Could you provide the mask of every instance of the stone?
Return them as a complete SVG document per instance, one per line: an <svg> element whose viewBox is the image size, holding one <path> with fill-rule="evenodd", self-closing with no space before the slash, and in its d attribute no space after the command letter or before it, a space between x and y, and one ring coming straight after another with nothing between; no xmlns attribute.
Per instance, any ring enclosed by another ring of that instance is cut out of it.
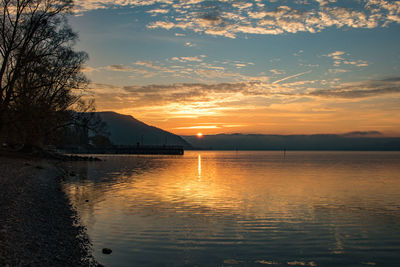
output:
<svg viewBox="0 0 400 267"><path fill-rule="evenodd" d="M112 252L113 251L109 248L103 248L102 251L103 254L111 254Z"/></svg>

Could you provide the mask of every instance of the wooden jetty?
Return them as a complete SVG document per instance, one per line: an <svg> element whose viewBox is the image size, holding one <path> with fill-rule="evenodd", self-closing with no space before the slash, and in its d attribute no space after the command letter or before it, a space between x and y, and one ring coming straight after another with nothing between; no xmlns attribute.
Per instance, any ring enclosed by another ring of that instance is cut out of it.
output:
<svg viewBox="0 0 400 267"><path fill-rule="evenodd" d="M134 146L124 145L115 145L115 146L104 148L80 148L68 149L67 153L78 154L127 154L150 155L184 155L184 150L183 146L178 146L164 145L160 146L154 145L138 145Z"/></svg>

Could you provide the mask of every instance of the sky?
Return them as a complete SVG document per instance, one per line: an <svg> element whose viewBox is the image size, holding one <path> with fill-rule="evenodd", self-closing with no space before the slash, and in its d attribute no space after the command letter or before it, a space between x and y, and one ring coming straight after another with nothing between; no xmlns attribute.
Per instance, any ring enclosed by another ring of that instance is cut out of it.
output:
<svg viewBox="0 0 400 267"><path fill-rule="evenodd" d="M231 133L289 134L310 134L343 133L355 131L378 131L387 136L400 136L400 1L372 0L217 0L210 1L198 0L75 0L75 13L69 19L71 26L80 35L75 49L86 51L90 58L83 71L90 80L89 95L95 98L98 111L112 111L133 116L146 123L180 135Z"/></svg>

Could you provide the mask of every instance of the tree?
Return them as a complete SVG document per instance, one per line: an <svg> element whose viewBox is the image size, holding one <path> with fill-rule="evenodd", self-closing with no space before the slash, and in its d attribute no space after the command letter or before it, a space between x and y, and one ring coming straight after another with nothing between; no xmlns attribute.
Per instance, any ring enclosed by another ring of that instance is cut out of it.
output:
<svg viewBox="0 0 400 267"><path fill-rule="evenodd" d="M0 133L9 140L20 143L31 145L42 145L54 131L71 122L71 110L77 107L82 109L82 104L79 100L88 82L81 71L83 64L88 58L86 53L74 51L72 47L78 37L67 24L66 15L71 11L73 4L71 0L2 0L0 19L0 51L1 55L0 68Z"/></svg>
<svg viewBox="0 0 400 267"><path fill-rule="evenodd" d="M102 121L99 115L95 111L94 99L86 102L81 99L75 104L74 110L70 109L67 113L67 119L64 120L64 124L59 124L49 130L49 132L57 134L52 135L52 138L48 137L52 144L61 149L68 149L72 147L77 147L90 148L91 139L95 136L101 136L108 139L109 134L106 123Z"/></svg>

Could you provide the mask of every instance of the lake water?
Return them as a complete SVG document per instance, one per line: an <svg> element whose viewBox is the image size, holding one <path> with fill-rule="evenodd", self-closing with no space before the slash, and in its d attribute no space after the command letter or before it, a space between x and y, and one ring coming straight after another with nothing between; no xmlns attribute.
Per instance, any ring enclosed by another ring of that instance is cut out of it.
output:
<svg viewBox="0 0 400 267"><path fill-rule="evenodd" d="M184 156L105 156L103 162L76 162L69 166L77 175L66 180L64 188L77 210L93 244L95 259L107 266L346 266L400 266L400 152L287 152L285 158L283 152L213 151L187 151ZM105 255L100 251L105 247L113 249L112 255Z"/></svg>

